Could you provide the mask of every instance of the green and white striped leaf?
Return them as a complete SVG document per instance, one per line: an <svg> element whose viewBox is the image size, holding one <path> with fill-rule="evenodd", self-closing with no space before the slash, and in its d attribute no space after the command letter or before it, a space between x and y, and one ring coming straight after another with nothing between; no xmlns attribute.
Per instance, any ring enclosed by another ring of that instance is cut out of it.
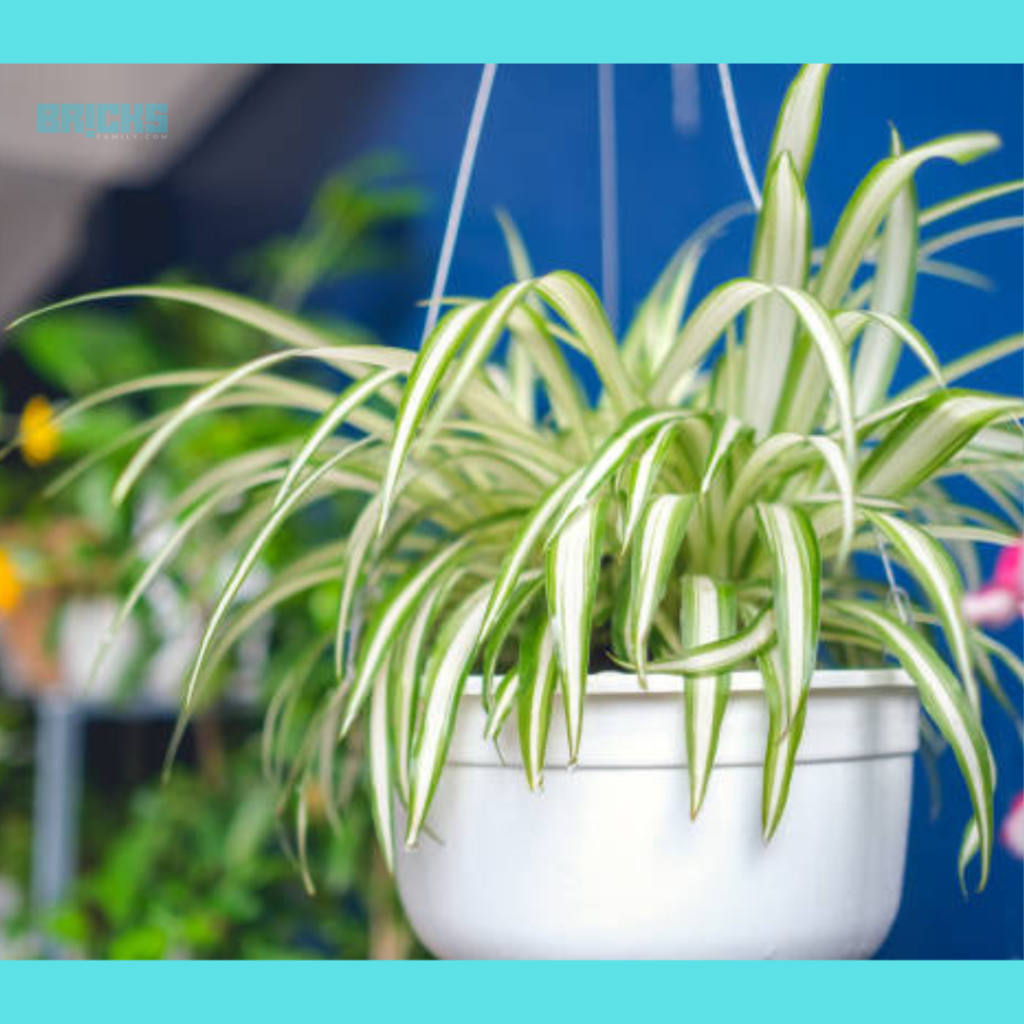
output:
<svg viewBox="0 0 1024 1024"><path fill-rule="evenodd" d="M578 275L563 271L555 271L537 280L535 284L536 291L576 334L593 363L615 409L620 416L629 414L641 403L634 384L623 360L611 326L600 302L590 285Z"/></svg>
<svg viewBox="0 0 1024 1024"><path fill-rule="evenodd" d="M263 523L256 536L236 564L207 622L185 690L184 704L187 709L191 704L205 661L218 630L238 592L267 544L302 498L326 476L336 466L366 444L369 439L364 439L347 447L307 475L302 481Z"/></svg>
<svg viewBox="0 0 1024 1024"><path fill-rule="evenodd" d="M719 535L728 539L730 530L737 517L750 507L756 498L774 485L785 482L794 470L809 459L808 439L805 435L794 433L772 433L757 445L743 464L732 484L723 517L723 529Z"/></svg>
<svg viewBox="0 0 1024 1024"><path fill-rule="evenodd" d="M379 515L376 501L372 499L363 508L350 531L345 556L338 616L335 629L334 658L335 675L339 683L345 678L346 657L351 659L354 654L356 638L354 634L356 630L353 613L359 584L363 581L368 557L375 538Z"/></svg>
<svg viewBox="0 0 1024 1024"><path fill-rule="evenodd" d="M806 720L807 701L802 704L792 719L788 719L785 711L786 697L776 648L761 655L758 662L764 684L769 721L763 776L762 811L762 834L765 841L770 841L778 828L788 799L797 756Z"/></svg>
<svg viewBox="0 0 1024 1024"><path fill-rule="evenodd" d="M807 178L815 149L820 123L826 82L831 66L827 64L806 64L801 69L788 89L776 126L767 166L772 167L783 153L787 153L791 158L796 175L803 181Z"/></svg>
<svg viewBox="0 0 1024 1024"><path fill-rule="evenodd" d="M379 365L379 358L375 346L334 346L309 350L276 352L251 361L221 376L192 395L146 439L131 458L115 484L112 495L115 504L121 504L138 479L174 435L184 426L208 408L216 399L248 378L270 367L298 359L315 359L323 362L339 364L343 363Z"/></svg>
<svg viewBox="0 0 1024 1024"><path fill-rule="evenodd" d="M391 721L397 787L403 801L408 806L410 788L412 747L415 731L417 704L421 686L421 679L428 657L433 628L440 610L455 584L461 577L461 569L455 568L443 571L433 587L421 600L389 663L389 673Z"/></svg>
<svg viewBox="0 0 1024 1024"><path fill-rule="evenodd" d="M526 422L534 422L536 418L536 392L537 378L529 347L525 344L511 344L508 349L506 363L514 406ZM495 212L502 232L514 278L520 282L532 279L534 274L528 252L518 228L506 211L499 209ZM516 327L513 320L513 332Z"/></svg>
<svg viewBox="0 0 1024 1024"><path fill-rule="evenodd" d="M840 496L840 505L842 513L842 532L836 558L836 569L840 572L845 564L852 546L856 525L856 484L853 476L838 444L829 437L815 435L808 440L818 450L834 481Z"/></svg>
<svg viewBox="0 0 1024 1024"><path fill-rule="evenodd" d="M565 502L566 498L581 476L582 470L577 470L549 491L545 497L525 519L515 537L509 551L503 560L493 589L481 629L481 639L487 637L494 628L528 561L542 539L554 534L548 527Z"/></svg>
<svg viewBox="0 0 1024 1024"><path fill-rule="evenodd" d="M90 302L131 298L146 298L169 301L203 308L265 333L281 342L300 348L313 349L336 343L337 339L297 318L255 300L229 292L202 286L145 285L108 289L85 294L47 306L18 318L8 328L12 330L33 319L55 311ZM379 346L381 354L396 358L402 364L394 368L408 369L412 363L411 353Z"/></svg>
<svg viewBox="0 0 1024 1024"><path fill-rule="evenodd" d="M556 536L548 549L546 564L547 599L558 659L567 730L570 764L574 764L578 755L582 726L586 683L588 675L592 618L601 562L603 535L607 510L606 501L590 501L577 511Z"/></svg>
<svg viewBox="0 0 1024 1024"><path fill-rule="evenodd" d="M772 165L767 176L762 209L758 219L751 278L764 283L803 287L809 266L811 235L810 218L802 181L787 150L782 150ZM769 429L774 421L792 346L796 315L791 306L780 297L771 296L755 304L748 313L745 335L746 357L744 411L747 420L760 434Z"/></svg>
<svg viewBox="0 0 1024 1024"><path fill-rule="evenodd" d="M710 674L737 668L751 660L775 642L776 635L774 615L770 609L764 609L744 628L732 636L713 642L703 644L674 658L653 661L647 665L649 673L692 675Z"/></svg>
<svg viewBox="0 0 1024 1024"><path fill-rule="evenodd" d="M922 228L937 221L956 214L979 204L1024 190L1024 180L1018 179L1012 181L984 187L974 190L936 204L919 213L918 224Z"/></svg>
<svg viewBox="0 0 1024 1024"><path fill-rule="evenodd" d="M623 354L629 366L640 368L648 382L655 379L666 356L675 341L696 275L708 247L732 221L752 211L748 203L737 203L726 208L707 220L678 249L636 314L623 343Z"/></svg>
<svg viewBox="0 0 1024 1024"><path fill-rule="evenodd" d="M967 624L963 614L964 587L956 566L949 554L926 530L896 516L880 512L865 512L866 518L879 529L892 544L900 558L924 590L941 621L963 684L973 707L978 711L980 707L978 690L974 675Z"/></svg>
<svg viewBox="0 0 1024 1024"><path fill-rule="evenodd" d="M807 431L823 396L822 371L832 389L843 447L852 472L856 465L856 434L854 426L854 409L849 354L836 326L822 304L808 293L798 289L778 286L775 290L791 305L805 330L794 350L789 365L786 390L781 399L776 418L776 427L781 430ZM809 358L812 347L817 351L819 362Z"/></svg>
<svg viewBox="0 0 1024 1024"><path fill-rule="evenodd" d="M700 484L700 493L703 498L709 492L717 474L736 444L748 431L744 423L732 415L726 415L715 425L710 451Z"/></svg>
<svg viewBox="0 0 1024 1024"><path fill-rule="evenodd" d="M686 677L684 701L688 773L690 786L690 818L696 818L704 801L716 754L721 727L728 701L732 676L728 671L714 674L694 675ZM705 576L688 575L681 579L680 631L684 651L733 635L736 625L736 595L733 587Z"/></svg>
<svg viewBox="0 0 1024 1024"><path fill-rule="evenodd" d="M894 315L870 310L866 311L845 311L836 315L835 322L847 340L863 328L865 341L870 331L877 329L885 336L886 352L892 349L893 365L898 354L898 342L903 342L921 362L930 374L932 386L944 387L947 382L940 362L933 349L919 332L908 322ZM858 419L881 406L891 380L891 368L886 370L885 387L876 387L870 404L858 405L857 412ZM859 403L861 398L860 386L855 380L854 387ZM860 366L864 348L863 339L857 365Z"/></svg>
<svg viewBox="0 0 1024 1024"><path fill-rule="evenodd" d="M490 709L486 720L484 738L490 741L496 741L509 715L516 705L520 687L519 669L513 668L503 676L495 690Z"/></svg>
<svg viewBox="0 0 1024 1024"><path fill-rule="evenodd" d="M820 627L821 565L817 539L809 518L801 509L780 504L763 504L758 506L758 519L762 537L771 558L774 614L779 646L778 665L783 687L783 716L787 724L795 719L803 704L817 663L818 632Z"/></svg>
<svg viewBox="0 0 1024 1024"><path fill-rule="evenodd" d="M586 399L561 350L551 331L551 325L527 303L512 313L509 323L512 340L508 346L513 400L521 415L529 421L536 418L536 386L542 385L550 403L552 415L575 451L583 455L590 451L587 416L589 409Z"/></svg>
<svg viewBox="0 0 1024 1024"><path fill-rule="evenodd" d="M856 623L867 627L881 637L916 684L924 707L953 750L968 788L979 833L978 840L981 863L979 891L986 885L992 849L994 828L992 759L980 722L952 673L935 650L919 636L888 613L868 604L842 601L833 603L833 609Z"/></svg>
<svg viewBox="0 0 1024 1024"><path fill-rule="evenodd" d="M393 645L425 594L446 567L454 563L468 545L471 536L465 536L445 547L425 564L409 571L395 587L390 596L381 602L369 626L365 640L361 643L358 667L347 700L340 730L342 737L348 732L359 713L373 683Z"/></svg>
<svg viewBox="0 0 1024 1024"><path fill-rule="evenodd" d="M390 690L386 672L375 681L372 690L368 728L368 741L372 813L379 845L389 872L394 870L393 765L389 728L389 710Z"/></svg>
<svg viewBox="0 0 1024 1024"><path fill-rule="evenodd" d="M859 477L859 491L881 497L898 497L911 491L945 465L988 424L1021 416L1022 404L1019 400L960 390L950 389L927 397L914 405L901 417L862 464Z"/></svg>
<svg viewBox="0 0 1024 1024"><path fill-rule="evenodd" d="M464 335L458 359L452 361L450 374L445 378L443 387L437 387L429 400L435 404L421 430L420 442L431 439L485 364L516 311L529 297L536 286L534 281L522 281L505 287L483 305L477 317L473 319ZM497 369L492 365L489 369Z"/></svg>
<svg viewBox="0 0 1024 1024"><path fill-rule="evenodd" d="M394 370L379 370L349 386L323 415L309 434L302 447L290 463L274 502L275 507L279 505L298 479L303 470L325 442L343 424L352 412L376 394L400 374Z"/></svg>
<svg viewBox="0 0 1024 1024"><path fill-rule="evenodd" d="M641 685L646 686L647 645L654 620L669 581L673 576L677 557L696 503L695 495L663 495L655 498L648 506L643 517L637 542L632 551L629 600L626 615L626 649L634 659ZM716 636L700 639L698 643L722 638Z"/></svg>
<svg viewBox="0 0 1024 1024"><path fill-rule="evenodd" d="M535 791L542 787L544 763L557 675L557 663L553 633L544 616L538 616L530 624L522 640L518 673L519 680L518 721L521 754L529 787Z"/></svg>
<svg viewBox="0 0 1024 1024"><path fill-rule="evenodd" d="M515 627L524 614L528 612L533 602L544 586L544 579L539 571L525 573L515 587L511 595L501 607L499 614L489 631L484 649L482 695L484 706L489 709L493 691L493 684L500 658Z"/></svg>
<svg viewBox="0 0 1024 1024"><path fill-rule="evenodd" d="M660 429L652 441L627 469L625 482L626 510L622 534L621 552L625 553L629 548L634 533L648 504L651 493L669 450L673 433L678 425L673 423Z"/></svg>
<svg viewBox="0 0 1024 1024"><path fill-rule="evenodd" d="M885 218L878 260L872 285L870 307L872 312L907 318L912 305L916 280L918 252L917 197L913 179L911 175L898 192ZM897 366L899 350L891 333L882 322L868 325L861 341L854 371L854 389L857 415L876 409L887 393ZM892 156L896 158L902 153L902 145L897 133L892 130Z"/></svg>
<svg viewBox="0 0 1024 1024"><path fill-rule="evenodd" d="M390 512L399 478L418 430L438 392L439 385L471 327L476 321L481 309L479 304L474 303L453 310L444 317L424 344L409 375L397 415L388 466L383 484L379 511L381 531Z"/></svg>
<svg viewBox="0 0 1024 1024"><path fill-rule="evenodd" d="M846 207L829 244L815 288L818 298L827 308L838 307L879 227L906 184L923 163L933 159L949 159L959 163L969 162L997 148L1000 144L997 136L987 132L974 132L944 137L881 161L863 181Z"/></svg>
<svg viewBox="0 0 1024 1024"><path fill-rule="evenodd" d="M715 288L698 306L687 320L673 348L668 354L660 371L650 390L651 403L657 406L672 405L680 398L680 389L688 383L690 373L697 368L710 349L732 323L755 301L771 294L771 286L758 281L738 279Z"/></svg>
<svg viewBox="0 0 1024 1024"><path fill-rule="evenodd" d="M1000 360L1016 354L1024 350L1024 334L1018 333L985 345L941 367L941 375L945 384L949 385L978 370ZM934 376L930 375L919 380L896 396L895 401L904 400L934 390L935 385Z"/></svg>
<svg viewBox="0 0 1024 1024"><path fill-rule="evenodd" d="M440 633L424 684L424 708L414 747L415 770L411 780L406 842L409 847L415 845L426 818L446 757L461 695L478 648L478 638L490 591L488 584L475 592L453 612Z"/></svg>
<svg viewBox="0 0 1024 1024"><path fill-rule="evenodd" d="M280 471L264 471L227 482L194 507L169 534L160 547L148 560L143 571L122 602L115 616L104 632L98 651L93 660L86 686L87 693L121 631L146 592L191 534L217 511L221 505L264 484L278 480Z"/></svg>
<svg viewBox="0 0 1024 1024"><path fill-rule="evenodd" d="M578 479L573 482L549 535L555 537L574 514L595 496L598 492L616 473L637 445L647 437L669 424L678 424L692 417L692 413L681 411L669 411L657 412L641 411L629 416L622 426L604 443L588 465L581 470Z"/></svg>

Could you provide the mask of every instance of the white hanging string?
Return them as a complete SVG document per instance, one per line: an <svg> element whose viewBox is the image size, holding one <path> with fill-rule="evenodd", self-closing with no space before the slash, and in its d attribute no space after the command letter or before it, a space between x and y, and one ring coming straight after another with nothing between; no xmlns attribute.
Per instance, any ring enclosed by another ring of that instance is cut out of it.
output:
<svg viewBox="0 0 1024 1024"><path fill-rule="evenodd" d="M674 126L680 134L688 136L699 132L701 120L700 86L698 72L698 65L694 64L670 64L672 91L672 115Z"/></svg>
<svg viewBox="0 0 1024 1024"><path fill-rule="evenodd" d="M481 133L498 64L485 64L482 69L481 76L472 112L450 206L443 240L428 307L423 339L427 338L436 326L452 260Z"/></svg>
<svg viewBox="0 0 1024 1024"><path fill-rule="evenodd" d="M436 326L453 256L480 137L498 64L484 64L482 71L459 166L432 288L421 343L430 335ZM346 678L351 679L354 674L356 651L364 623L366 591L362 588L354 601L350 636L345 666Z"/></svg>
<svg viewBox="0 0 1024 1024"><path fill-rule="evenodd" d="M760 210L762 203L762 197L754 174L743 134L734 92L730 70L728 63L719 63L717 66L732 139L746 186L756 209Z"/></svg>
<svg viewBox="0 0 1024 1024"><path fill-rule="evenodd" d="M905 589L898 585L896 580L893 566L888 553L888 543L879 531L875 528L874 533L877 546L882 562L889 590L889 600L897 614L903 623L909 627L912 623L912 615L909 597Z"/></svg>
<svg viewBox="0 0 1024 1024"><path fill-rule="evenodd" d="M599 64L598 69L600 164L601 239L602 253L602 298L613 329L617 334L619 317L619 254L617 160L616 144L614 64Z"/></svg>

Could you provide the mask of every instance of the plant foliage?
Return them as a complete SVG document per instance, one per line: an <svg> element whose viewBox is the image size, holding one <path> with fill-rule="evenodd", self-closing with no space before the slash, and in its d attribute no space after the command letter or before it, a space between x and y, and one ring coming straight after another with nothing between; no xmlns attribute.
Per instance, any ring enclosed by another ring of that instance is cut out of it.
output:
<svg viewBox="0 0 1024 1024"><path fill-rule="evenodd" d="M694 275L722 217L680 247L620 342L590 285L564 270L534 278L515 229L506 230L518 279L490 299L456 300L417 353L333 335L256 302L204 289L155 287L98 292L70 302L139 295L201 307L264 331L280 347L274 354L201 379L142 379L112 394L170 385L187 391L172 417L156 420L113 491L122 498L182 426L222 404L275 402L315 416L304 441L229 460L192 487L192 497L237 520L238 568L217 604L189 683L183 716L193 714L219 661L254 618L304 589L335 579L341 590L336 631L337 685L316 716L295 778L318 772L332 795L335 751L365 719L379 837L389 861L395 848L394 796L407 803L407 843L424 830L468 676L483 670L491 736L515 710L528 782L540 786L553 705L561 700L573 758L584 734L587 672L608 655L639 674L674 673L685 679L679 719L690 749L693 814L714 794L712 766L733 670L760 665L770 711L763 832L770 837L784 810L814 670L819 663L868 664L892 655L916 683L927 711L959 760L974 809L961 866L977 851L984 885L992 845L994 768L983 730L976 678L995 685L988 652L959 611L961 566L978 544L1014 541L1021 455L1021 399L954 387L962 374L1021 349L1021 336L1002 340L945 369L909 318L916 276L935 269L943 236L920 236L951 215L1020 189L1019 182L967 194L920 212L913 175L931 160L972 161L998 146L994 135L971 131L906 149L894 134L890 152L862 179L823 248L815 249L805 188L820 123L827 67L812 64L801 71L786 94L766 173L748 275L724 283L692 302ZM238 587L282 521L341 489L360 496L363 511L344 539L312 548L254 600L238 604ZM921 591L899 617L863 561L878 556L880 539ZM325 365L357 381L347 391L296 382L286 370L304 361ZM590 362L601 386L589 397L566 362L570 350ZM896 362L906 356L923 364L920 383L894 394ZM975 506L953 501L946 488L957 476L981 489ZM1008 516L988 513L992 496Z"/></svg>

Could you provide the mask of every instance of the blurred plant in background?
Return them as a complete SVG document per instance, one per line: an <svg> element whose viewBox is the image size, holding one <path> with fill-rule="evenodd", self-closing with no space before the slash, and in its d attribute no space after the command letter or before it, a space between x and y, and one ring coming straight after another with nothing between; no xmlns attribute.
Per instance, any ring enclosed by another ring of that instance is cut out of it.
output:
<svg viewBox="0 0 1024 1024"><path fill-rule="evenodd" d="M144 304L120 313L78 309L40 322L19 336L18 352L41 387L14 417L0 399L6 446L20 448L21 464L8 459L0 476L0 672L7 687L34 694L60 687L92 701L114 697L175 705L199 629L230 568L231 539L195 523L188 552L165 568L136 603L131 596L144 560L169 542L189 516L188 487L221 460L299 437L306 423L291 408L262 396L238 403L247 414L198 421L181 434L159 471L133 500L116 507L110 490L146 420L176 406L174 385L250 360L263 340L259 331L180 306ZM311 901L302 891L302 880L277 846L289 830L279 827L274 775L254 787L251 744L228 742L219 727L203 720L195 768L181 764L165 788L153 781L116 799L88 792L83 857L92 870L51 923L51 932L84 956L285 956L290 949L333 956L406 955L409 943L388 885L379 884L369 812L358 795L343 825L302 853L314 862L322 889ZM239 256L234 267L252 295L294 309L358 342L374 342L367 330L335 316L319 316L308 308L318 288L400 267L404 257L402 227L425 203L420 190L405 183L404 162L392 154L372 154L332 175L321 184L298 231ZM259 700L321 637L339 597L330 583L276 608L256 643L243 642L218 679L217 693ZM265 567L295 559L298 544L334 530L353 516L343 496L327 515L297 517L264 552ZM168 385L85 410L63 425L61 400L94 394L119 381L163 376ZM26 801L0 797L0 837L29 834ZM74 459L37 501L40 469L59 456ZM24 883L28 857L15 857L13 846L0 865ZM113 642L112 619L130 604L131 620ZM178 270L161 277L164 284L196 280ZM285 722L274 741L279 746L296 741ZM103 667L89 677L106 640ZM314 819L316 799L311 793L306 812Z"/></svg>
<svg viewBox="0 0 1024 1024"><path fill-rule="evenodd" d="M385 874L377 866L369 807L357 798L340 833L319 829L308 853L319 881L316 893L306 893L293 860L281 855L282 834L274 785L259 781L259 753L252 743L243 743L230 751L216 744L200 756L197 768L179 768L165 786L153 783L134 790L112 815L101 793L93 791L86 818L93 822L90 843L97 857L70 900L50 919L48 932L70 951L90 958L131 959L182 957L250 959L405 957L413 946Z"/></svg>

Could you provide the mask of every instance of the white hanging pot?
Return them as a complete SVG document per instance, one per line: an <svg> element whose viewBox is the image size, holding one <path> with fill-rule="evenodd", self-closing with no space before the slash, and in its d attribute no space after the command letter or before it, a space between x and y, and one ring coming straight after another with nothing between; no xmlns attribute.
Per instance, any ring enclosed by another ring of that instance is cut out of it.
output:
<svg viewBox="0 0 1024 1024"><path fill-rule="evenodd" d="M483 739L485 716L476 679L466 685L452 746L420 846L397 852L396 881L415 932L435 955L446 958L868 958L879 948L891 927L900 903L909 821L914 753L917 749L919 706L915 688L900 671L819 671L813 680L806 725L785 813L774 838L766 845L761 836L762 768L768 722L759 674L736 672L707 798L697 820L691 822L680 680L653 676L646 694L631 674L603 673L590 678L580 764L568 771L564 723L560 708L553 713L543 792L530 792L522 769L514 720L506 724L497 749Z"/></svg>

